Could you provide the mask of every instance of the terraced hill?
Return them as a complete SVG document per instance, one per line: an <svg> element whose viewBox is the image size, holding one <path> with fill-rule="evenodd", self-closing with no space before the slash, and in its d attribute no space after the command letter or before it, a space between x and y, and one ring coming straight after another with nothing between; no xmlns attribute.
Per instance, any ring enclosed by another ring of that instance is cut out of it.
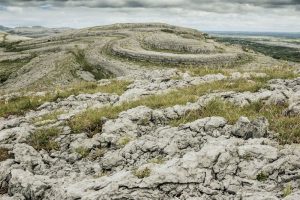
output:
<svg viewBox="0 0 300 200"><path fill-rule="evenodd" d="M300 83L300 64L276 60L242 47L223 44L215 41L206 34L196 30L163 24L117 24L113 25L68 31L56 35L33 39L14 36L3 33L0 37L0 92L0 198L4 200L27 199L37 200L44 199L80 199L84 200L105 199L244 199L296 200L300 199Z"/></svg>
<svg viewBox="0 0 300 200"><path fill-rule="evenodd" d="M77 30L67 32L53 36L22 41L9 40L2 42L1 56L0 61L1 77L1 90L15 90L27 88L34 88L55 86L69 83L83 79L86 80L97 80L108 77L129 75L133 76L139 73L139 69L147 67L175 67L186 65L218 67L243 64L252 59L253 55L237 47L223 45L212 40L205 34L195 30L162 24L119 24L115 25ZM7 64L16 67L7 68Z"/></svg>

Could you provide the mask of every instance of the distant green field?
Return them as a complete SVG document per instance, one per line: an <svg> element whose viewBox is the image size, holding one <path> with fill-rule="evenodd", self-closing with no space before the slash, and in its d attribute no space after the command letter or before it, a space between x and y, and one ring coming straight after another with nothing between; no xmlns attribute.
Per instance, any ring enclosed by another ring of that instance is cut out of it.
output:
<svg viewBox="0 0 300 200"><path fill-rule="evenodd" d="M222 42L232 44L237 44L242 46L272 57L276 59L286 60L296 62L300 62L300 53L299 49L288 47L277 46L265 44L263 44L252 41L242 38L216 37L215 39L220 42Z"/></svg>

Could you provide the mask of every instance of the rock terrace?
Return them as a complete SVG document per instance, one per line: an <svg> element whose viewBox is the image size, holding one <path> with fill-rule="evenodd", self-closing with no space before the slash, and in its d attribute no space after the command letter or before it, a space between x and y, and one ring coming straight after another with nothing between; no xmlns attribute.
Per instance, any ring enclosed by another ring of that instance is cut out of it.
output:
<svg viewBox="0 0 300 200"><path fill-rule="evenodd" d="M281 116L298 119L300 112L300 78L296 71L293 78L272 78L271 74L256 71L257 65L266 66L283 63L261 55L243 51L242 48L218 43L205 34L194 30L162 24L119 24L72 31L47 37L23 41L17 44L18 53L3 51L0 59L16 61L22 56L29 57L37 53L28 63L11 74L1 87L3 91L15 91L15 93L2 95L0 102L9 102L22 94L15 88L27 88L46 80L45 75L56 85L62 84L62 78L69 77L65 82L75 82L80 79L89 79L97 84L109 87L113 79L96 80L96 72L83 69L84 62L74 62L83 48L84 58L89 62L88 66L97 66L115 79L130 81L125 91L121 94L100 92L75 94L44 103L36 108L20 114L0 117L0 194L2 200L49 199L75 200L110 199L178 199L279 200L300 200L300 144L281 143L273 126L274 122L263 116L253 118L241 115L233 122L223 116L206 116L200 115L195 119L172 124L175 120L187 118L187 113L203 112L212 101L216 100L229 103L239 108L253 105L258 102L262 102L266 105L287 105ZM122 105L124 109L117 113L116 117L104 117L98 122L101 128L93 132L86 131L74 132L69 120L92 109L114 108ZM205 75L196 75L180 70L179 65L202 67L225 67L241 63L242 68L250 68L249 72L210 73ZM195 87L194 101L188 101L182 104L166 104L166 94ZM250 85L269 78L263 86L255 90L230 89L230 85L242 80ZM163 97L160 105L151 106L135 104L129 107L123 106L133 102L159 95ZM208 88L204 95L196 95L197 87L207 87L215 83L224 83L226 90ZM66 59L70 64L58 74L57 70ZM23 95L46 95L33 91ZM70 74L75 70L77 75L72 78ZM156 66L152 69L147 63ZM249 57L258 57L255 61ZM80 49L75 53L74 48Z"/></svg>

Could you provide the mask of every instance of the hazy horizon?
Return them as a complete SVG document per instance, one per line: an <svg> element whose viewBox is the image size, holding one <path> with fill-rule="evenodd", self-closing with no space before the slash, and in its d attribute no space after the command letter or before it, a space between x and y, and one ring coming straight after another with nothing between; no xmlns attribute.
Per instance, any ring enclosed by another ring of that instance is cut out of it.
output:
<svg viewBox="0 0 300 200"><path fill-rule="evenodd" d="M218 33L216 32L225 33L267 33L276 33L281 34L279 33L286 34L284 33L293 34L300 34L300 31L289 31L291 32L285 31L287 32L281 31L250 31L232 30L223 30L225 31L219 30L208 30L198 29L198 30L203 32L207 32L214 33L212 32ZM61 27L50 27L41 25L25 26L5 26L3 27L12 28L31 28L36 27L51 28L55 29L56 28L66 28L73 29L88 28L98 26L105 26L114 24L116 23L111 23L113 24L106 24L91 26L75 28L76 27L69 27L65 26ZM141 23L162 23L160 22L138 22ZM0 26L3 26L1 23ZM169 25L173 25L175 24L171 24ZM186 26L186 27L190 28L187 26ZM192 28L194 27L189 27ZM128 21L127 23L129 23ZM196 27L195 29L197 29Z"/></svg>
<svg viewBox="0 0 300 200"><path fill-rule="evenodd" d="M167 1L153 0L144 0L140 1L134 0L89 0L85 1L81 0L66 0L62 1L56 0L0 0L0 25L11 27L29 26L60 27L81 28L118 23L157 22L166 23L174 25L189 27L204 31L231 31L254 32L300 32L300 0L243 0L171 0Z"/></svg>

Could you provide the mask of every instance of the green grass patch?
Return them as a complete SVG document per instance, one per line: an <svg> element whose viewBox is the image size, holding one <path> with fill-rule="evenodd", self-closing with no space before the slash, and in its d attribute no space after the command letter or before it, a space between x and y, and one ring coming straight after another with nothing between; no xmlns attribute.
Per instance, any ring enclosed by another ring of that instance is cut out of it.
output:
<svg viewBox="0 0 300 200"><path fill-rule="evenodd" d="M188 112L183 116L178 119L171 120L170 123L171 126L177 126L191 122L201 118L216 116L220 116L225 118L229 122L227 123L234 124L240 117L241 116L245 116L249 117L253 120L256 116L257 117L263 106L263 103L255 103L251 104L248 106L240 107L233 104L219 99L215 99L215 100L210 101L207 105L199 110L195 110Z"/></svg>
<svg viewBox="0 0 300 200"><path fill-rule="evenodd" d="M166 161L165 160L162 156L158 156L158 157L153 158L148 161L149 163L162 164Z"/></svg>
<svg viewBox="0 0 300 200"><path fill-rule="evenodd" d="M123 94L127 89L128 85L132 83L130 81L122 80L112 80L109 84L101 85L99 85L95 82L82 82L76 83L62 89L63 90L58 90L58 92L62 98L69 97L67 96L74 95L78 95L82 93L88 94L99 93L97 92L108 93L115 93L119 95ZM67 89L70 88L72 89Z"/></svg>
<svg viewBox="0 0 300 200"><path fill-rule="evenodd" d="M292 195L293 190L291 184L290 183L286 185L283 190L283 197L286 197L290 195L291 193Z"/></svg>
<svg viewBox="0 0 300 200"><path fill-rule="evenodd" d="M268 75L268 79L291 79L299 77L299 76L300 75L293 72L297 69L295 67L284 65L280 65L282 66L275 66L271 68L265 68L257 71L257 72L266 73Z"/></svg>
<svg viewBox="0 0 300 200"><path fill-rule="evenodd" d="M283 65L268 67L252 70L248 70L240 66L232 67L233 68L225 67L217 67L211 68L213 67L193 66L188 66L184 67L184 66L177 68L181 71L184 72L188 72L190 75L195 76L204 76L210 74L218 74L218 73L222 74L226 76L230 76L233 72L247 73L245 72L254 73L264 73L268 76L264 78L260 78L261 80L266 79L268 80L273 79L291 79L296 78L300 75L293 72L297 69L294 67L290 66L283 64Z"/></svg>
<svg viewBox="0 0 300 200"><path fill-rule="evenodd" d="M28 63L32 59L27 58L26 59L22 59L13 61L4 61L0 62L0 83L2 83L6 81L10 76L12 74L16 72L22 67Z"/></svg>
<svg viewBox="0 0 300 200"><path fill-rule="evenodd" d="M128 135L123 135L125 136L120 137L118 141L117 140L117 145L120 147L122 147L126 145L131 141L134 139L132 137Z"/></svg>
<svg viewBox="0 0 300 200"><path fill-rule="evenodd" d="M18 44L22 41L12 42L7 42L6 43L5 38L7 35L5 35L4 38L4 42L0 42L0 48L4 48L6 52L19 52L22 51L18 49Z"/></svg>
<svg viewBox="0 0 300 200"><path fill-rule="evenodd" d="M46 102L51 102L55 101L60 98L61 99L67 98L71 95L78 95L82 93L88 93L90 94L99 92L108 93L115 93L119 95L123 93L127 88L130 82L126 81L122 81L114 80L110 84L106 85L99 85L93 82L80 82L75 84L71 84L68 89L67 87L63 89L48 93L43 96L25 96L19 97L12 99L7 102L3 101L0 101L0 117L6 117L10 115L20 115L24 113L29 110L35 109L41 105Z"/></svg>
<svg viewBox="0 0 300 200"><path fill-rule="evenodd" d="M57 128L49 128L45 129L40 129L35 132L32 134L30 136L27 141L27 143L38 151L42 150L43 149L49 152L52 150L59 150L59 145L55 140L59 135L61 131Z"/></svg>
<svg viewBox="0 0 300 200"><path fill-rule="evenodd" d="M34 123L35 123L48 120L57 120L57 117L62 114L66 112L58 110L56 111L54 111L47 114L41 116L35 119L34 118Z"/></svg>
<svg viewBox="0 0 300 200"><path fill-rule="evenodd" d="M201 96L207 93L218 90L219 91L224 91L231 90L241 92L246 91L250 91L254 92L264 86L264 82L256 81L239 80L233 81L217 81L210 83L194 86L183 88L176 90L170 92L166 94L157 95L153 95L137 100L129 102L125 102L119 105L115 106L107 106L102 108L96 109L90 109L84 112L77 115L69 121L69 125L74 133L86 132L90 133L91 132L96 133L102 131L102 126L105 120L102 119L107 118L112 119L117 117L120 112L143 105L152 108L152 109L165 108L176 105L183 105L189 102L194 102Z"/></svg>
<svg viewBox="0 0 300 200"><path fill-rule="evenodd" d="M185 115L180 117L179 119L171 120L169 125L176 126L194 121L200 118L216 116L220 116L225 118L230 124L234 124L241 116L245 116L250 119L254 119L263 116L267 118L270 124L269 128L279 134L278 139L279 143L282 144L300 143L300 116L287 116L282 113L288 107L285 105L267 105L262 102L251 103L251 104L243 107L237 106L232 103L223 101L219 99L217 99L210 102L204 107L200 110L196 110L185 113Z"/></svg>
<svg viewBox="0 0 300 200"><path fill-rule="evenodd" d="M261 182L263 182L267 180L269 176L267 176L269 175L264 172L262 172L258 174L257 175L256 179Z"/></svg>
<svg viewBox="0 0 300 200"><path fill-rule="evenodd" d="M79 147L75 149L75 152L79 154L80 156L84 158L88 156L90 152L87 148L83 147Z"/></svg>
<svg viewBox="0 0 300 200"><path fill-rule="evenodd" d="M78 64L80 64L80 65L84 71L87 71L94 75L95 79L97 80L104 79L113 78L115 77L113 73L101 67L94 66L88 62L86 58L85 57L84 50L80 49L76 49L76 51L72 52L71 52L75 57Z"/></svg>
<svg viewBox="0 0 300 200"><path fill-rule="evenodd" d="M218 67L214 68L210 67L200 67L202 66L196 67L191 66L187 67L182 67L178 69L184 72L188 72L190 75L195 76L204 76L210 74L220 74L218 73L225 75L225 76L229 76L230 74L229 70L225 68Z"/></svg>

